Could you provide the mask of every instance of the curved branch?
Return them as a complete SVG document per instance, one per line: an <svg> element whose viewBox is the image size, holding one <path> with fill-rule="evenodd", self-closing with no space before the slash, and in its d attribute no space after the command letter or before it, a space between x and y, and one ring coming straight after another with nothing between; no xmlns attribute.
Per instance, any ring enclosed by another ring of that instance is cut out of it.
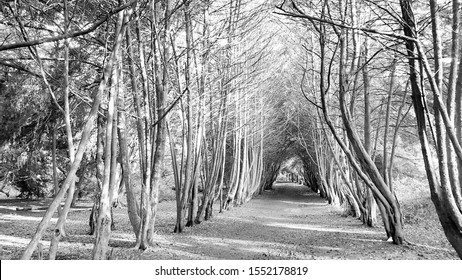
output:
<svg viewBox="0 0 462 280"><path fill-rule="evenodd" d="M280 7L275 7L282 12L273 12L276 14L296 18L300 18L327 24L337 27L345 29L356 30L368 33L380 35L408 41L417 42L416 38L409 37L398 33L380 31L375 29L359 27L351 26L333 21L322 18L319 18L304 14L299 14L287 11Z"/></svg>
<svg viewBox="0 0 462 280"><path fill-rule="evenodd" d="M59 35L58 36L39 39L30 41L22 42L18 42L10 44L0 46L0 51L2 51L14 49L34 46L50 42L54 42L70 38L81 36L92 32L109 19L113 15L131 6L137 2L137 0L133 0L123 5L113 9L106 14L103 18L99 20L89 27L83 30L71 33Z"/></svg>

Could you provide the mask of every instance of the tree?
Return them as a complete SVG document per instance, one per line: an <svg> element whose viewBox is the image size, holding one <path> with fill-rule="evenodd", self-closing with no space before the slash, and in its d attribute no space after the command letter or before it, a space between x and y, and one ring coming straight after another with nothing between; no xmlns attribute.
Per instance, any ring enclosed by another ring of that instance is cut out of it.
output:
<svg viewBox="0 0 462 280"><path fill-rule="evenodd" d="M449 175L448 161L455 161L450 158L452 147L457 155L457 159L460 163L462 158L457 152L460 147L459 140L455 136L454 123L450 118L441 94L443 77L441 61L441 39L439 33L438 14L435 1L430 1L432 18L433 45L435 54L435 69L440 72L436 76L431 70L417 35L417 29L413 10L410 1L400 1L401 10L404 21L404 32L407 37L406 47L410 72L410 79L415 113L417 118L419 137L432 199L447 238L462 259L461 211L460 202L455 199L460 196L460 187L457 183L458 177L452 168L452 176ZM419 75L423 75L418 69L424 68L429 79L434 98L437 152L439 167L439 180L431 161L431 152L427 130L426 112L423 97L423 89L419 82ZM448 100L449 105L454 108L455 101L452 97L454 86L455 72L457 60L458 46L459 15L458 10L460 5L460 1L453 1L453 20L452 55L451 77ZM449 145L449 156L446 150Z"/></svg>

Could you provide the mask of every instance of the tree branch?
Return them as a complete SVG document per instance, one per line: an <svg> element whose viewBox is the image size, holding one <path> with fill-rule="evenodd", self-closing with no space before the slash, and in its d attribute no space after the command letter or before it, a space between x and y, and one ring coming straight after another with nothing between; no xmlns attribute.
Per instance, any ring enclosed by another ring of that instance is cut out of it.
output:
<svg viewBox="0 0 462 280"><path fill-rule="evenodd" d="M25 72L34 76L40 78L42 77L38 74L22 66L8 62L9 61L0 60L0 65L2 65L8 67L13 68L20 71Z"/></svg>
<svg viewBox="0 0 462 280"><path fill-rule="evenodd" d="M339 23L329 20L315 17L304 14L299 13L299 14L287 11L280 7L275 7L283 12L273 12L276 14L296 18L300 18L327 24L337 27L346 29L362 31L363 32L375 34L394 38L403 40L408 41L416 42L416 39L414 38L403 35L397 33L380 31L375 29L359 27L350 26L345 24Z"/></svg>
<svg viewBox="0 0 462 280"><path fill-rule="evenodd" d="M14 49L34 46L50 42L54 42L87 34L92 32L109 19L113 15L131 6L137 2L137 0L133 0L123 5L113 9L107 13L104 17L96 22L91 26L83 30L71 33L59 35L59 36L44 38L36 40L21 42L14 43L0 46L0 51L2 51Z"/></svg>

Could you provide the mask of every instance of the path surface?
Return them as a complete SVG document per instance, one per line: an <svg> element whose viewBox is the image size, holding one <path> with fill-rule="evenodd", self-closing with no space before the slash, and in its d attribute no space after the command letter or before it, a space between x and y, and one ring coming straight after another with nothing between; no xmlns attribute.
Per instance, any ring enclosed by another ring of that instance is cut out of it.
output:
<svg viewBox="0 0 462 280"><path fill-rule="evenodd" d="M432 259L436 258L451 259L455 256L445 249L407 245L403 246L396 246L389 242L382 241L385 235L382 229L364 227L360 221L351 217L341 217L339 210L327 205L325 201L306 187L292 184L280 184L275 186L273 191L269 192L251 201L243 206L234 208L223 215L216 215L212 222L207 222L188 230L183 235L167 235L160 239L157 247L141 255L142 258L190 259Z"/></svg>
<svg viewBox="0 0 462 280"><path fill-rule="evenodd" d="M342 216L340 210L326 204L326 202L306 187L292 184L277 184L272 191L266 192L242 206L233 208L221 214L216 213L211 221L204 222L191 228L187 228L183 234L172 234L175 221L175 201L164 202L159 205L159 213L156 223L157 234L155 246L143 252L134 248L135 239L124 208L119 208L114 211L117 228L112 234L110 244L112 249L110 259L303 259L458 259L452 249L437 244L432 246L410 245L398 246L382 241L385 232L380 228L367 228L357 219ZM0 259L18 259L27 245L43 215L43 211L14 211L19 202L13 200L0 203ZM92 205L87 202L70 212L66 226L70 236L60 244L58 259L90 259L94 238L88 235L88 208ZM53 227L49 227L42 243L46 253ZM47 201L33 203L34 207L41 208L47 205ZM416 232L417 240L422 240L424 233ZM52 222L56 224L56 215Z"/></svg>

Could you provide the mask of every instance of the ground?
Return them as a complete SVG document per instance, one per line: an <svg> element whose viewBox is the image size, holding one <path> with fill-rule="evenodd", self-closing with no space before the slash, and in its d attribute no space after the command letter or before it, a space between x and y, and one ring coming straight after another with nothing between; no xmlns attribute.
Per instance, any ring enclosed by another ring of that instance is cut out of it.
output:
<svg viewBox="0 0 462 280"><path fill-rule="evenodd" d="M112 233L110 259L350 259L457 259L456 253L449 245L436 221L431 221L426 224L411 219L405 229L408 245L398 246L384 240L385 234L380 226L374 228L366 227L358 219L343 216L340 209L328 204L315 193L305 186L288 183L275 184L273 189L241 206L219 214L216 208L213 219L187 229L184 234L173 234L175 219L175 201L166 201L160 204L157 222L157 231L156 246L143 252L133 248L135 241L124 206L115 210L117 229ZM26 202L15 200L1 200L0 205L0 259L18 259L34 232L44 212L44 208L50 201L40 201ZM90 202L81 202L77 208L73 208L69 216L66 228L69 235L60 245L57 259L90 259L93 237L87 235ZM51 230L49 228L42 244L44 255L48 249ZM33 206L34 211L16 211L17 207L27 206Z"/></svg>

